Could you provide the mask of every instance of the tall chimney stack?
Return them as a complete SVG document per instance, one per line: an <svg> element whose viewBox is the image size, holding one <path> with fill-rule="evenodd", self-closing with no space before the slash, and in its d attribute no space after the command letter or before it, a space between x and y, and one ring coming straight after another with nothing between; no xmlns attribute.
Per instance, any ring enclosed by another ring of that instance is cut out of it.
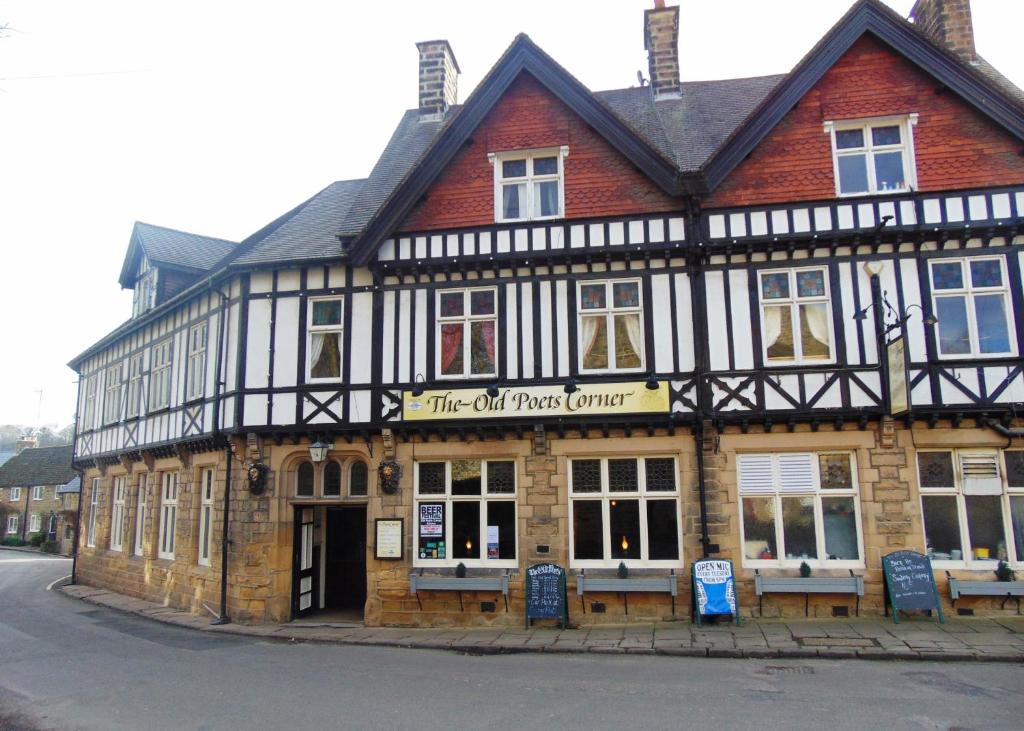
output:
<svg viewBox="0 0 1024 731"><path fill-rule="evenodd" d="M434 119L442 117L450 107L457 103L457 82L460 69L450 45L446 39L421 42L416 44L419 51L419 111L421 119Z"/></svg>
<svg viewBox="0 0 1024 731"><path fill-rule="evenodd" d="M679 6L665 7L664 0L655 0L654 8L645 11L644 20L645 48L648 53L650 83L656 100L681 97L678 43L679 15Z"/></svg>
<svg viewBox="0 0 1024 731"><path fill-rule="evenodd" d="M910 16L917 27L941 45L954 52L970 63L975 63L977 59L973 29L970 0L917 0L910 12Z"/></svg>

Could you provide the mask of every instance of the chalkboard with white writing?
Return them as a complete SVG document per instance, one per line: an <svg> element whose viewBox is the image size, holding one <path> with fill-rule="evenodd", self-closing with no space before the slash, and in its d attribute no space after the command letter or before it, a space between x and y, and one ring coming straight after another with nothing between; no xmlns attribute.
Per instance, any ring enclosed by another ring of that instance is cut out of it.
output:
<svg viewBox="0 0 1024 731"><path fill-rule="evenodd" d="M913 551L897 551L883 556L882 562L888 601L892 608L894 622L899 623L899 611L936 611L940 622L944 620L930 560L927 556Z"/></svg>
<svg viewBox="0 0 1024 731"><path fill-rule="evenodd" d="M527 568L526 575L526 627L529 628L531 619L558 619L562 628L568 627L568 607L566 593L566 578L564 568L554 564L538 564Z"/></svg>

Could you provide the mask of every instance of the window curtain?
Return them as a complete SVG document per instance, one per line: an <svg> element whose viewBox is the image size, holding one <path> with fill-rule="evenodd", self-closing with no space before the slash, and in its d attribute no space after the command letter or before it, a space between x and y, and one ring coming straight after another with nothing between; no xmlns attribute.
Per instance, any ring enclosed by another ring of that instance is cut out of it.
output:
<svg viewBox="0 0 1024 731"><path fill-rule="evenodd" d="M315 371L318 364L324 348L326 336L322 333L314 333L311 338L310 345L311 350L309 361L311 365L310 370Z"/></svg>
<svg viewBox="0 0 1024 731"><path fill-rule="evenodd" d="M785 308L777 306L773 306L764 308L764 319L765 325L764 340L765 338L764 347L767 349L772 347L778 340L782 331L782 315Z"/></svg>
<svg viewBox="0 0 1024 731"><path fill-rule="evenodd" d="M830 345L829 338L828 319L828 309L824 304L804 305L804 311L809 330L813 338L826 347Z"/></svg>
<svg viewBox="0 0 1024 731"><path fill-rule="evenodd" d="M593 348L595 347L599 331L600 317L581 317L582 340L584 344L583 355L583 362L585 367L591 356Z"/></svg>
<svg viewBox="0 0 1024 731"><path fill-rule="evenodd" d="M630 345L638 359L642 351L643 334L641 327L639 315L628 315L621 318L624 322L626 331Z"/></svg>
<svg viewBox="0 0 1024 731"><path fill-rule="evenodd" d="M463 336L463 325L455 327L442 327L441 346L441 370L442 374L448 374L454 361L461 351ZM492 337L492 350L493 348L493 335Z"/></svg>

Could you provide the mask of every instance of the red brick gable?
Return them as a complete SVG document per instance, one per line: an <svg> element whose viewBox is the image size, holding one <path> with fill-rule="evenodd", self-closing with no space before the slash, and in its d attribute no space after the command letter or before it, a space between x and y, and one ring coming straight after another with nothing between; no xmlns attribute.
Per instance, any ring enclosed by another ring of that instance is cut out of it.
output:
<svg viewBox="0 0 1024 731"><path fill-rule="evenodd" d="M487 153L568 145L569 153L564 163L566 218L620 215L681 210L682 202L666 194L560 100L525 71L517 78L475 131L464 149L459 152L402 224L400 231L417 231L494 224L494 171Z"/></svg>
<svg viewBox="0 0 1024 731"><path fill-rule="evenodd" d="M705 208L833 198L835 194L830 136L823 131L823 121L918 113L920 118L913 130L918 186L923 191L1024 183L1024 159L1019 154L1024 145L951 92L941 93L939 83L874 37L866 35L857 41L710 196L703 201Z"/></svg>

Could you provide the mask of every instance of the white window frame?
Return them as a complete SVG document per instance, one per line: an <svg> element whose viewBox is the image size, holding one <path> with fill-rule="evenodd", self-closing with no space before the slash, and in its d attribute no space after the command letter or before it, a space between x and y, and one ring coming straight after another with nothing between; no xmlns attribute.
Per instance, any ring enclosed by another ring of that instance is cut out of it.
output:
<svg viewBox="0 0 1024 731"><path fill-rule="evenodd" d="M91 488L89 518L87 537L87 547L96 547L96 536L97 516L99 501L99 491L101 482L101 478L93 478Z"/></svg>
<svg viewBox="0 0 1024 731"><path fill-rule="evenodd" d="M865 196L888 195L911 192L917 189L916 162L914 147L913 129L918 120L918 113L914 113L907 115L856 119L839 121L829 120L824 123L824 131L829 134L831 142L833 170L836 196L842 198ZM898 151L903 153L903 164L906 187L898 189L877 190L874 157L876 151L881 153ZM869 190L847 193L842 193L839 171L839 157L854 155L865 155ZM874 146L872 138L871 127L900 126L901 145ZM859 129L863 130L865 147L840 150L837 146L836 131Z"/></svg>
<svg viewBox="0 0 1024 731"><path fill-rule="evenodd" d="M98 375L94 374L85 378L84 388L85 392L83 408L82 430L87 431L92 430L95 426L96 401L98 386Z"/></svg>
<svg viewBox="0 0 1024 731"><path fill-rule="evenodd" d="M746 453L737 456L737 485L738 503L737 508L740 526L740 554L743 566L751 568L798 568L804 561L812 568L833 569L865 568L865 554L857 461L855 453L840 449L812 452L770 452ZM822 498L852 498L859 560L827 559L825 528L822 503ZM784 523L782 505L783 498L796 498L812 497L814 501L814 514L817 558L785 558ZM774 499L774 519L776 538L776 549L780 555L772 559L752 559L746 557L745 545L746 539L743 502L744 498L759 499ZM809 455L814 464L812 486L805 489L783 489L778 460L782 456L798 456ZM740 457L772 457L772 484L770 489L751 491L743 490ZM850 460L852 488L821 488L820 458L824 455L847 455Z"/></svg>
<svg viewBox="0 0 1024 731"><path fill-rule="evenodd" d="M143 353L137 353L129 358L129 375L127 389L127 400L126 417L130 419L141 415L144 407L143 402Z"/></svg>
<svg viewBox="0 0 1024 731"><path fill-rule="evenodd" d="M158 549L158 558L171 560L175 558L175 536L177 516L179 486L177 472L166 472L162 474L161 489L159 538Z"/></svg>
<svg viewBox="0 0 1024 731"><path fill-rule="evenodd" d="M568 541L571 568L617 568L620 563L625 563L628 568L680 568L684 566L684 529L678 459L672 454L646 454L640 456L620 455L604 457L578 455L571 458L567 468L567 475L570 509L568 521L569 532ZM649 544L646 505L648 501L669 501L675 501L678 549L678 560L649 560ZM612 558L610 512L611 502L618 499L639 501L639 516L641 559ZM575 533L574 520L575 502L598 501L602 502L602 523L603 559L576 559L575 554ZM638 461L637 469L638 487L636 491L610 491L608 461L618 459L634 459ZM645 459L673 459L675 486L673 491L647 491ZM574 487L572 462L600 460L601 482L601 492L576 492Z"/></svg>
<svg viewBox="0 0 1024 731"><path fill-rule="evenodd" d="M763 362L765 367L797 365L827 365L836 363L836 333L831 298L831 288L827 266L806 266L804 267L760 269L756 271L757 277L756 285L760 305L759 309L762 355ZM800 305L824 304L826 309L829 338L829 358L809 358L804 356L803 342L799 311ZM793 335L794 357L789 359L770 359L768 355L768 346L763 335L767 332L765 311L767 307L789 307L790 321ZM762 281L763 276L772 274L788 274L790 297L775 299L765 299ZM799 296L797 288L797 274L806 271L820 271L823 275L824 295Z"/></svg>
<svg viewBox="0 0 1024 731"><path fill-rule="evenodd" d="M489 568L518 568L520 558L518 492L518 461L513 457L468 457L459 459L481 460L481 495L452 495L452 459L424 459L423 462L436 463L445 462L445 493L421 494L419 490L420 461L414 462L413 549L413 566L418 567L455 567L461 562L468 567ZM457 502L475 502L479 504L481 553L486 554L487 518L486 506L490 502L512 502L514 506L515 559L453 558L453 504ZM421 503L444 503L446 559L419 559L419 507ZM487 493L488 462L513 462L514 484L512 493Z"/></svg>
<svg viewBox="0 0 1024 731"><path fill-rule="evenodd" d="M9 500L12 502L20 501L21 487L11 487L10 490Z"/></svg>
<svg viewBox="0 0 1024 731"><path fill-rule="evenodd" d="M153 345L151 349L151 364L149 403L149 411L151 412L169 408L170 404L173 354L173 345L171 337Z"/></svg>
<svg viewBox="0 0 1024 731"><path fill-rule="evenodd" d="M204 321L192 326L188 332L188 360L186 400L195 400L200 398L204 395L205 387L205 373L208 332L208 323Z"/></svg>
<svg viewBox="0 0 1024 731"><path fill-rule="evenodd" d="M120 362L106 368L104 378L105 383L103 409L103 421L104 425L119 422L121 408L121 387L122 366Z"/></svg>
<svg viewBox="0 0 1024 731"><path fill-rule="evenodd" d="M123 551L124 528L125 501L127 490L127 476L121 475L113 478L111 500L110 537L110 550L119 552Z"/></svg>
<svg viewBox="0 0 1024 731"><path fill-rule="evenodd" d="M144 259L141 265L142 272L136 281L133 298L133 316L141 315L155 306L158 278L158 269L148 267L148 262Z"/></svg>
<svg viewBox="0 0 1024 731"><path fill-rule="evenodd" d="M34 512L30 514L29 528L28 533L40 533L42 529L41 516L38 512Z"/></svg>
<svg viewBox="0 0 1024 731"><path fill-rule="evenodd" d="M443 289L436 290L435 298L436 317L435 322L435 372L438 380L492 379L496 377L500 355L499 302L497 286ZM490 373L471 374L471 330L473 322L480 322L494 320L494 368ZM463 371L457 374L442 374L442 326L448 324L461 324L462 324ZM494 313L487 315L471 315L471 294L478 291L490 291L494 298ZM461 293L463 297L463 314L458 316L441 316L441 294Z"/></svg>
<svg viewBox="0 0 1024 731"><path fill-rule="evenodd" d="M148 493L148 474L144 473L139 476L136 500L135 533L134 534L134 550L133 552L135 556L143 556L144 550L144 538L145 516Z"/></svg>
<svg viewBox="0 0 1024 731"><path fill-rule="evenodd" d="M965 299L968 330L971 352L962 354L947 354L942 352L941 347L942 343L940 335L941 321L932 329L937 353L940 358L952 360L996 358L1013 357L1017 355L1016 334L1013 303L1010 294L1008 275L1005 256L994 256L940 257L930 258L927 265L933 315L938 311L938 300L947 297L961 297ZM976 296L1002 295L1007 324L1007 334L1010 350L998 353L984 353L980 351L980 340L975 305ZM971 281L970 263L977 261L999 261L1003 285L994 287L974 287ZM936 289L934 282L933 265L954 262L960 264L964 287L954 289Z"/></svg>
<svg viewBox="0 0 1024 731"><path fill-rule="evenodd" d="M1016 497L1024 499L1024 486L1009 487L1006 463L1006 452L1022 451L1018 449L968 448L936 448L932 449L918 449L917 453L931 452L952 453L954 485L950 487L923 487L920 474L920 465L915 454L914 464L918 480L920 509L922 518L922 532L927 539L923 498L927 496L955 496L956 500L962 556L961 560L931 559L934 569L962 569L989 572L994 570L998 562L998 557L977 560L973 558L973 549L970 538L960 457L964 455L996 455L1000 473L1000 497L1003 528L1003 538L1006 545L1008 565L1016 569L1024 569L1024 555L1017 555L1012 526L1011 498Z"/></svg>
<svg viewBox="0 0 1024 731"><path fill-rule="evenodd" d="M7 518L6 530L6 534L10 535L18 533L19 527L19 515L9 515Z"/></svg>
<svg viewBox="0 0 1024 731"><path fill-rule="evenodd" d="M646 352L646 324L644 312L644 288L640 278L616 278L612 279L581 280L576 283L577 332L583 334L583 318L605 316L606 339L609 366L605 368L590 368L584 368L585 344L582 337L577 338L578 371L583 374L637 373L645 371L647 367ZM614 322L615 315L638 314L641 331L640 363L638 367L618 367L612 364L616 359L616 336ZM634 307L615 307L613 299L614 284L636 283L638 295L638 305ZM582 309L582 288L589 285L605 285L605 308Z"/></svg>
<svg viewBox="0 0 1024 731"><path fill-rule="evenodd" d="M565 217L564 160L568 155L568 146L489 153L488 158L494 170L494 202L495 222L502 223L560 219ZM558 185L558 196L559 212L555 215L543 216L534 214L534 183L553 181L557 179ZM526 200L521 202L521 212L525 211L527 215L517 218L503 218L503 185L508 183L525 184ZM502 177L502 162L526 159L526 175L522 177L506 178ZM533 175L533 159L555 157L557 161L557 174Z"/></svg>
<svg viewBox="0 0 1024 731"><path fill-rule="evenodd" d="M44 486L34 486L32 489L32 500L37 501L42 501L44 498L44 493L45 489Z"/></svg>
<svg viewBox="0 0 1024 731"><path fill-rule="evenodd" d="M306 358L305 371L306 381L312 383L329 383L342 381L344 373L344 361L345 355L344 344L345 298L341 296L328 296L324 297L310 297L307 302L306 341ZM311 374L313 364L310 358L312 351L311 345L314 334L326 334L329 333L338 333L339 363L339 375L335 377L314 378ZM340 303L338 324L313 326L313 315L314 303L323 301L336 301Z"/></svg>
<svg viewBox="0 0 1024 731"><path fill-rule="evenodd" d="M205 468L201 470L200 481L199 538L197 556L197 563L202 566L211 566L213 521L214 468Z"/></svg>

